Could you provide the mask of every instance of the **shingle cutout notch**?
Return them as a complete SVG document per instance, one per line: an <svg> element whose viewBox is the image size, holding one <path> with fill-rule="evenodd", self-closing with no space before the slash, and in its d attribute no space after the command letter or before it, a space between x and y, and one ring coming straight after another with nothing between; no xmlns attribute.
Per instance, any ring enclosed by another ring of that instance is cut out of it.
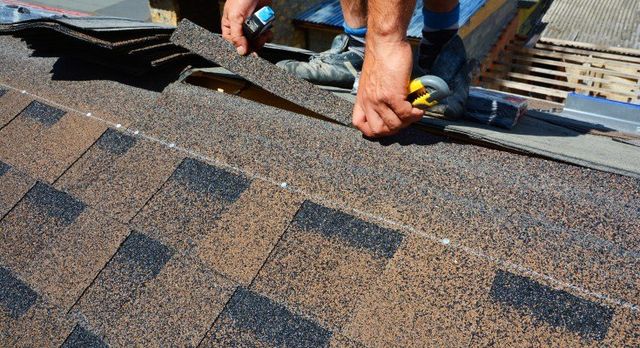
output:
<svg viewBox="0 0 640 348"><path fill-rule="evenodd" d="M28 118L35 120L41 123L47 127L51 126L58 122L66 113L66 111L44 104L38 101L33 101L20 113Z"/></svg>
<svg viewBox="0 0 640 348"><path fill-rule="evenodd" d="M170 260L173 255L174 251L163 244L139 232L133 231L129 237L123 243L119 252L126 260L148 272L152 278L158 275L166 263Z"/></svg>
<svg viewBox="0 0 640 348"><path fill-rule="evenodd" d="M42 211L49 216L60 219L66 225L72 224L84 210L86 206L83 202L73 197L67 193L59 191L48 185L38 181L31 190L27 193L26 198L28 202Z"/></svg>
<svg viewBox="0 0 640 348"><path fill-rule="evenodd" d="M8 164L1 161L0 162L0 176L2 176L8 172L11 168L12 167Z"/></svg>
<svg viewBox="0 0 640 348"><path fill-rule="evenodd" d="M99 139L96 144L98 148L111 153L115 155L121 155L125 154L128 150L136 144L137 140L135 137L129 135L115 130L111 128L108 128Z"/></svg>
<svg viewBox="0 0 640 348"><path fill-rule="evenodd" d="M19 279L14 276L9 270L3 267L0 267L0 302L12 318L17 319L26 313L35 303L38 296L36 292L32 290L29 286Z"/></svg>
<svg viewBox="0 0 640 348"><path fill-rule="evenodd" d="M396 231L380 227L374 224L366 222L351 215L319 205L310 201L305 201L293 221L294 225L306 231L315 232L319 233L329 238L336 237L346 242L353 247L366 250L379 257L391 258L395 253L402 241L404 236L400 233Z"/></svg>
<svg viewBox="0 0 640 348"><path fill-rule="evenodd" d="M86 347L97 348L107 348L109 347L101 338L77 324L67 339L62 346L62 348L82 348Z"/></svg>
<svg viewBox="0 0 640 348"><path fill-rule="evenodd" d="M333 333L315 323L292 313L283 306L274 302L268 298L255 293L244 288L239 287L225 309L223 315L232 320L238 328L251 331L261 340L277 346L296 347L327 347Z"/></svg>
<svg viewBox="0 0 640 348"><path fill-rule="evenodd" d="M218 198L230 203L236 201L239 197L250 185L250 180L241 175L235 174L191 158L186 158L175 171L172 178L177 181L183 183L192 190L198 192L209 195L214 198Z"/></svg>
<svg viewBox="0 0 640 348"><path fill-rule="evenodd" d="M528 314L554 327L560 327L579 334L586 338L601 340L606 337L614 312L613 310L605 306L575 296L565 291L557 290L539 283L529 278L512 274L508 272L499 270L496 274L491 289L491 297L498 302L511 306Z"/></svg>

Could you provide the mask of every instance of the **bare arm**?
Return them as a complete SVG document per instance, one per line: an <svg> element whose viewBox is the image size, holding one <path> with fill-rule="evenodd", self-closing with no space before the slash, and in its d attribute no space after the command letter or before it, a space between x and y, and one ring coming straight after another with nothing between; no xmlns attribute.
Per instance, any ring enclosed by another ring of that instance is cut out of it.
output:
<svg viewBox="0 0 640 348"><path fill-rule="evenodd" d="M353 124L367 136L375 137L393 134L412 123L418 121L423 115L422 111L414 107L406 100L412 66L412 53L410 45L406 39L407 27L415 6L415 0L406 1L398 0L369 0L368 15L368 30L364 64L357 98L353 116Z"/></svg>

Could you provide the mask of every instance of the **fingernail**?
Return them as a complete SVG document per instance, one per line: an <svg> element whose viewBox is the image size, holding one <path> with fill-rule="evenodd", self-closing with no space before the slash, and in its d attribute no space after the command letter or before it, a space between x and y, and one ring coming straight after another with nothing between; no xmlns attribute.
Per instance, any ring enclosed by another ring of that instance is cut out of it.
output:
<svg viewBox="0 0 640 348"><path fill-rule="evenodd" d="M239 46L238 48L237 46L237 53L240 55L244 55L246 54L246 50L243 46Z"/></svg>

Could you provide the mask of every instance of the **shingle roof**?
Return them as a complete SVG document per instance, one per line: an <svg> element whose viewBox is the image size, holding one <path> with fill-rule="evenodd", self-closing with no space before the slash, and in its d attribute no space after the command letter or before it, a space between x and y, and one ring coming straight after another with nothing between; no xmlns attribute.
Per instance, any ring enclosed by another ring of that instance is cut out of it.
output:
<svg viewBox="0 0 640 348"><path fill-rule="evenodd" d="M310 8L297 16L293 21L325 25L338 28L342 28L344 20L339 0L328 0ZM469 20L486 2L486 0L460 0L460 17L458 22L461 27L469 21ZM422 38L423 16L422 14L423 2L418 0L410 21L407 32L407 36L415 38Z"/></svg>
<svg viewBox="0 0 640 348"><path fill-rule="evenodd" d="M0 65L14 67L0 71L0 85L7 91L0 99L0 105L15 105L0 131L0 346L109 345L295 346L522 345L634 346L638 338L639 180L460 143L411 129L395 137L375 142L363 139L356 130L197 87L176 82L159 94L107 80L52 80L50 73L56 59L28 57L30 51L14 38L1 36Z"/></svg>

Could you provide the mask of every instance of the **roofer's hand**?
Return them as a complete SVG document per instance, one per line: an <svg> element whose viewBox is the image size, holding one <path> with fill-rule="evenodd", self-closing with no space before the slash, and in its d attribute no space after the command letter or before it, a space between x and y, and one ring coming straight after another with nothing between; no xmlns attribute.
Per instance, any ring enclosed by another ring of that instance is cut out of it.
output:
<svg viewBox="0 0 640 348"><path fill-rule="evenodd" d="M272 33L270 30L262 34L255 43L251 46L244 35L242 27L246 19L250 16L258 9L266 5L271 5L271 0L228 0L225 4L223 12L221 27L222 27L222 36L236 47L238 54L245 55L260 48L271 39Z"/></svg>
<svg viewBox="0 0 640 348"><path fill-rule="evenodd" d="M421 109L414 108L406 99L408 94L409 81L412 65L412 51L409 43L405 41L395 42L377 42L368 38L364 64L360 79L357 97L353 113L353 124L367 137L380 137L394 134L403 128L421 119L424 113Z"/></svg>

